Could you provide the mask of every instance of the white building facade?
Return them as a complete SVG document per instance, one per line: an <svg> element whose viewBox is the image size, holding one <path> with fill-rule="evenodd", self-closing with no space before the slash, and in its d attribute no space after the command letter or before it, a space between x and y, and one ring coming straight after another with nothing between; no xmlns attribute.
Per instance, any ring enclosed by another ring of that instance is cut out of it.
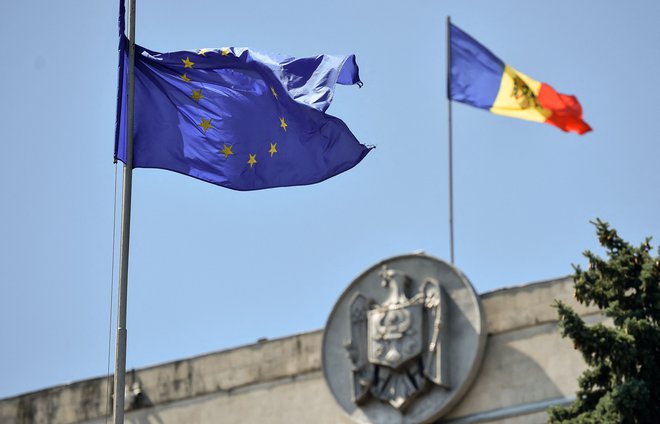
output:
<svg viewBox="0 0 660 424"><path fill-rule="evenodd" d="M330 392L323 376L321 355L322 331L311 332L131 371L127 375L126 422L136 424L230 424L273 423L353 424L353 420L340 408ZM485 350L475 378L463 397L437 423L468 424L473 423L528 424L544 423L547 418L545 411L548 406L570 402L577 388L577 379L585 367L580 354L573 349L571 341L561 337L557 324L557 312L552 306L556 298L566 302L589 322L601 320L598 312L576 303L572 296L573 284L571 279L566 278L493 291L480 295L487 331ZM107 378L96 378L0 400L0 423L32 424L105 423L109 399L106 399Z"/></svg>

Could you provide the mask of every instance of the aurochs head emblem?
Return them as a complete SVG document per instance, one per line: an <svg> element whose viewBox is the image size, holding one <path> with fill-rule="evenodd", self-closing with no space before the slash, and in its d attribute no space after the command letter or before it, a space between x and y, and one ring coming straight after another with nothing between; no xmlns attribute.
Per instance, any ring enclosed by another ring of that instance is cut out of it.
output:
<svg viewBox="0 0 660 424"><path fill-rule="evenodd" d="M430 383L445 387L449 386L442 359L442 329L444 318L442 301L444 297L440 285L436 280L429 278L424 281L419 292L409 297L410 278L402 272L383 266L380 273L381 286L390 293L383 303L377 304L360 293L356 294L350 302L351 320L351 339L345 345L353 363L353 379L354 401L359 404L370 395L395 407L401 410Z"/></svg>
<svg viewBox="0 0 660 424"><path fill-rule="evenodd" d="M353 280L339 298L330 314L324 331L322 345L322 364L325 381L336 401L354 422L361 424L426 424L434 422L453 408L467 391L476 375L484 350L486 338L485 323L479 298L465 276L457 269L444 261L422 254L409 254L390 258L373 265Z"/></svg>
<svg viewBox="0 0 660 424"><path fill-rule="evenodd" d="M510 96L514 98L521 108L525 109L532 108L536 108L540 107L537 97L531 89L523 80L523 79L516 75L513 78L513 88Z"/></svg>

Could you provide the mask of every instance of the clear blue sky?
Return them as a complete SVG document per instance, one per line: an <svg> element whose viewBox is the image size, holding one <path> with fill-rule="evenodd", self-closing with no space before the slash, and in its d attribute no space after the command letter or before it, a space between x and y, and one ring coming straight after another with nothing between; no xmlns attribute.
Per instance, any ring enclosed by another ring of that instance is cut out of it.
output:
<svg viewBox="0 0 660 424"><path fill-rule="evenodd" d="M361 141L378 147L355 169L318 185L251 192L235 192L166 171L137 169L135 173L128 307L128 369L251 343L262 337L274 338L322 328L336 299L355 276L380 259L419 249L448 260L448 207L446 67L446 15L514 67L564 93L578 95L594 132L581 137L548 126L496 116L457 103L454 108L456 262L479 292L567 275L585 248L598 250L590 220L598 216L613 223L625 238L638 243L647 235L660 236L660 106L659 2L651 0L630 2L562 0L525 5L512 1L336 1L328 3L296 1L138 0L137 43L157 51L236 46L300 56L322 53L356 53L365 87L338 87L330 113L343 119ZM4 96L0 111L4 165L0 168L1 220L0 294L0 398L106 373L112 258L114 176L113 151L117 68L116 1L1 1L0 34Z"/></svg>

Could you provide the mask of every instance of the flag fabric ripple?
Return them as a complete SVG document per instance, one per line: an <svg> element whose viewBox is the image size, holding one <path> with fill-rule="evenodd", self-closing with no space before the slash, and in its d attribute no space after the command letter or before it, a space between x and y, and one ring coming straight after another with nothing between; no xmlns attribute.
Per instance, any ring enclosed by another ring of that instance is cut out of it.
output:
<svg viewBox="0 0 660 424"><path fill-rule="evenodd" d="M361 144L341 120L325 113L332 100L336 84L360 84L357 64L354 55L339 56L323 55L305 58L297 58L267 55L245 48L227 48L159 53L136 45L133 167L138 168L159 168L173 171L236 190L251 190L317 183L352 168L364 158L371 148ZM115 158L126 163L126 95L127 67L126 38L120 33L120 80L118 102L118 122L115 146Z"/></svg>
<svg viewBox="0 0 660 424"><path fill-rule="evenodd" d="M493 113L553 125L565 131L570 131L581 134L591 131L591 127L582 119L582 107L575 96L558 93L550 86L535 80L507 65L485 47L469 35L454 25L450 23L450 75L448 95L450 99L476 107L488 110Z"/></svg>

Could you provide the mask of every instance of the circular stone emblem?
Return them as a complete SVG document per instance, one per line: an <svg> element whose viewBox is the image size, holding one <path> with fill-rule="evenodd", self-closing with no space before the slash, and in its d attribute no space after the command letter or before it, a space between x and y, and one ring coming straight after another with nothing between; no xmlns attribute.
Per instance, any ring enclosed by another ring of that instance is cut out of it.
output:
<svg viewBox="0 0 660 424"><path fill-rule="evenodd" d="M391 258L374 265L354 280L341 296L333 308L324 331L322 346L322 363L325 379L335 399L352 419L359 423L398 424L428 423L439 418L451 409L466 392L475 376L483 355L486 335L484 317L479 299L467 278L454 267L440 260L424 255L411 254Z"/></svg>

